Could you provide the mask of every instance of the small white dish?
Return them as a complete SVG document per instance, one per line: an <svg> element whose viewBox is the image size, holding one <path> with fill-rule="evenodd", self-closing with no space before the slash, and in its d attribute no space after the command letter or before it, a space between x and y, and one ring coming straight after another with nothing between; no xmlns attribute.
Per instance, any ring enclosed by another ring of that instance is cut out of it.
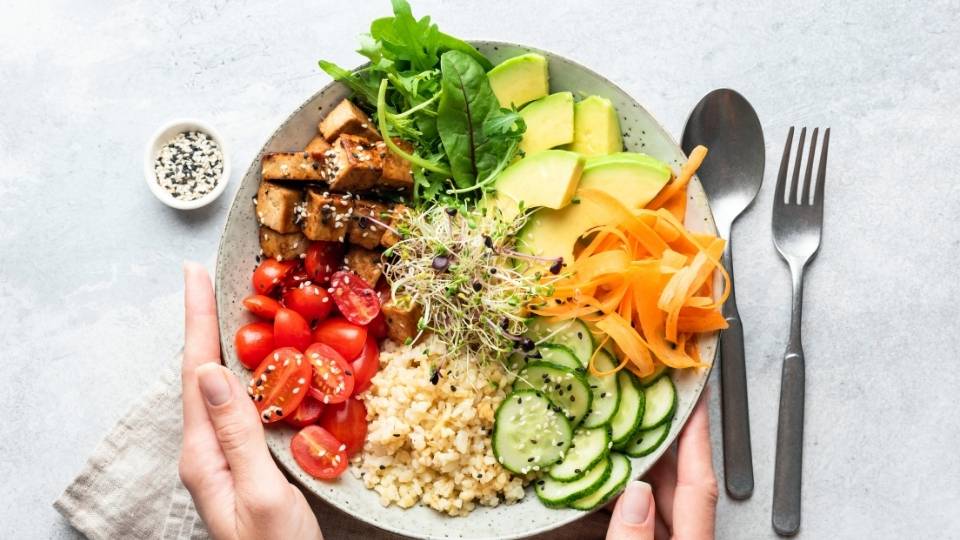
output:
<svg viewBox="0 0 960 540"><path fill-rule="evenodd" d="M223 139L213 127L203 121L192 119L178 119L169 122L158 129L148 141L145 152L144 169L144 174L147 185L155 197L168 206L182 210L190 210L200 208L207 205L218 198L224 191L229 181L230 175L230 159ZM186 200L176 198L157 181L154 166L157 154L162 147L179 134L187 131L199 131L205 133L218 145L222 155L223 169L215 187L208 193L196 199Z"/></svg>

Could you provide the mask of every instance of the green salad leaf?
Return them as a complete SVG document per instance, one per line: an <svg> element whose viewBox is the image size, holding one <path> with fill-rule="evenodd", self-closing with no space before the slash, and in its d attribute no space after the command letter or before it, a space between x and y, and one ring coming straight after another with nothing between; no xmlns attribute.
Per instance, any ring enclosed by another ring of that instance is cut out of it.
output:
<svg viewBox="0 0 960 540"><path fill-rule="evenodd" d="M525 127L516 111L501 109L490 87L486 73L492 66L491 62L468 43L442 32L429 17L415 18L406 0L392 0L394 16L376 19L371 24L369 33L361 36L359 53L369 60L369 64L353 72L324 60L319 61L320 68L352 90L360 106L371 112L388 146L397 154L411 162L414 170L414 203L422 205L450 199L479 197L497 173L514 158ZM415 148L413 153L402 152L391 139L395 137L411 142Z"/></svg>

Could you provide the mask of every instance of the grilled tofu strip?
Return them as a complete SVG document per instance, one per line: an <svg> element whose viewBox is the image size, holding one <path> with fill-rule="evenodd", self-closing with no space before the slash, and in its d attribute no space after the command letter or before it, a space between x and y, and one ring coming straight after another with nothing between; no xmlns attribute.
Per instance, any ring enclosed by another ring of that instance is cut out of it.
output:
<svg viewBox="0 0 960 540"><path fill-rule="evenodd" d="M382 174L382 161L375 145L360 137L352 135L343 135L334 142L332 149L324 154L326 159L324 172L326 180L332 191L351 192L368 190L377 186Z"/></svg>
<svg viewBox="0 0 960 540"><path fill-rule="evenodd" d="M267 181L261 181L257 196L256 213L260 224L280 233L291 233L300 231L300 227L297 221L297 207L303 200L303 190L278 185Z"/></svg>
<svg viewBox="0 0 960 540"><path fill-rule="evenodd" d="M324 153L298 152L266 153L262 159L262 179L267 180L304 181L324 181Z"/></svg>
<svg viewBox="0 0 960 540"><path fill-rule="evenodd" d="M308 143L304 150L305 152L314 153L318 153L322 154L329 150L331 146L321 135L317 135Z"/></svg>
<svg viewBox="0 0 960 540"><path fill-rule="evenodd" d="M381 140L380 134L374 126L370 118L350 100L344 99L321 120L318 125L318 130L328 142L332 142L343 134L356 135L372 141Z"/></svg>
<svg viewBox="0 0 960 540"><path fill-rule="evenodd" d="M381 253L358 246L350 246L345 256L345 265L372 287L375 287L382 274L381 259Z"/></svg>
<svg viewBox="0 0 960 540"><path fill-rule="evenodd" d="M260 245L264 255L279 260L288 260L298 258L305 253L309 245L309 241L302 233L298 231L286 234L275 231L265 226L261 226L259 233Z"/></svg>
<svg viewBox="0 0 960 540"><path fill-rule="evenodd" d="M351 198L330 193L319 188L307 188L306 193L306 200L303 219L301 224L303 232L308 239L316 241L334 241L343 242L346 238L354 210L355 201Z"/></svg>
<svg viewBox="0 0 960 540"><path fill-rule="evenodd" d="M401 237L397 235L394 231L398 229L398 223L403 217L404 213L409 210L407 207L401 204L396 204L389 210L390 219L387 224L391 227L384 232L380 239L380 245L385 248L391 247L401 240Z"/></svg>
<svg viewBox="0 0 960 540"><path fill-rule="evenodd" d="M416 336L418 332L417 325L422 313L422 308L419 304L415 304L403 302L397 302L394 298L383 304L381 309L384 314L388 330L388 337L393 341L399 344L403 344L407 339L411 339Z"/></svg>
<svg viewBox="0 0 960 540"><path fill-rule="evenodd" d="M382 141L375 144L382 162L382 171L379 185L385 188L406 191L412 190L414 181L410 163L404 159L393 153L387 147ZM413 153L413 147L410 143L398 139L394 139L395 144L407 153Z"/></svg>
<svg viewBox="0 0 960 540"><path fill-rule="evenodd" d="M380 245L381 239L386 229L379 224L389 219L388 207L384 204L365 200L356 200L354 206L354 210L351 216L347 239L349 243L361 246L368 249L372 249Z"/></svg>

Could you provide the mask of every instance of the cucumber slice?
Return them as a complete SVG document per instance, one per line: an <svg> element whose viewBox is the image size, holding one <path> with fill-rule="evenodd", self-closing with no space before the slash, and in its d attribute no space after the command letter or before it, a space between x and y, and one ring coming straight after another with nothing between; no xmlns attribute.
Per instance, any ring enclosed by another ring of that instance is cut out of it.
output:
<svg viewBox="0 0 960 540"><path fill-rule="evenodd" d="M671 377L663 376L649 386L643 389L646 405L640 429L648 430L667 422L672 416L677 406L677 395Z"/></svg>
<svg viewBox="0 0 960 540"><path fill-rule="evenodd" d="M532 389L542 393L563 413L575 428L585 416L590 407L591 395L588 383L584 375L571 369L546 362L539 361L529 363L518 375L514 385L514 390Z"/></svg>
<svg viewBox="0 0 960 540"><path fill-rule="evenodd" d="M611 472L606 481L593 492L574 501L569 504L570 507L580 510L590 510L605 504L622 490L631 476L631 464L629 459L624 455L617 453L611 453L609 458L611 462Z"/></svg>
<svg viewBox="0 0 960 540"><path fill-rule="evenodd" d="M528 323L528 329L525 335L540 345L544 343L549 343L561 345L568 347L579 361L582 367L586 367L587 363L595 350L592 336L584 322L578 319L556 322L550 322L544 318L536 318Z"/></svg>
<svg viewBox="0 0 960 540"><path fill-rule="evenodd" d="M670 430L671 422L667 421L660 425L649 430L640 431L625 445L624 452L631 457L639 458L647 455L651 453L661 445L666 438Z"/></svg>
<svg viewBox="0 0 960 540"><path fill-rule="evenodd" d="M645 387L650 385L658 379L667 371L667 367L661 364L656 366L653 373L644 377L640 378L639 381L642 387Z"/></svg>
<svg viewBox="0 0 960 540"><path fill-rule="evenodd" d="M549 475L552 479L562 482L568 482L576 480L586 474L588 470L601 461L607 456L611 442L610 428L606 425L594 428L580 429L575 432L569 449L562 461L552 466L549 471Z"/></svg>
<svg viewBox="0 0 960 540"><path fill-rule="evenodd" d="M616 375L595 376L587 372L587 379L592 395L591 409L581 425L585 427L596 427L610 422L617 410L621 400L621 395ZM615 369L616 364L612 355L605 350L600 350L594 360L594 366L598 371L605 372Z"/></svg>
<svg viewBox="0 0 960 540"><path fill-rule="evenodd" d="M567 505L576 500L591 494L604 484L612 472L612 464L610 458L604 458L601 462L597 463L580 478L571 482L560 482L547 477L537 480L534 491L539 499L546 505L550 507L558 507Z"/></svg>
<svg viewBox="0 0 960 540"><path fill-rule="evenodd" d="M641 421L645 413L645 396L636 383L634 376L624 369L617 373L617 379L621 397L619 405L615 414L611 420L613 446L618 447L624 444L640 429Z"/></svg>
<svg viewBox="0 0 960 540"><path fill-rule="evenodd" d="M575 370L583 371L584 369L580 362L571 350L571 349L565 346L551 343L547 343L539 346L537 351L541 360Z"/></svg>
<svg viewBox="0 0 960 540"><path fill-rule="evenodd" d="M509 471L519 474L525 474L553 464L561 460L571 444L572 438L572 428L564 415L556 411L548 399L542 395L532 390L521 390L510 393L496 410L492 446L494 454L500 464Z"/></svg>

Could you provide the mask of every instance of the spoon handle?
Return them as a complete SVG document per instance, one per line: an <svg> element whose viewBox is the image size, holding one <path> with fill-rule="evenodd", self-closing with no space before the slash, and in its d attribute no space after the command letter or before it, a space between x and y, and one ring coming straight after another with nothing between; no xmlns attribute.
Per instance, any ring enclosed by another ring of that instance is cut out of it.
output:
<svg viewBox="0 0 960 540"><path fill-rule="evenodd" d="M754 487L749 419L747 382L745 368L745 359L743 329L737 308L733 286L733 267L730 241L723 254L723 263L730 275L732 292L723 306L723 315L730 326L722 332L720 339L720 362L723 450L725 488L732 499L742 500L749 498L752 494Z"/></svg>

